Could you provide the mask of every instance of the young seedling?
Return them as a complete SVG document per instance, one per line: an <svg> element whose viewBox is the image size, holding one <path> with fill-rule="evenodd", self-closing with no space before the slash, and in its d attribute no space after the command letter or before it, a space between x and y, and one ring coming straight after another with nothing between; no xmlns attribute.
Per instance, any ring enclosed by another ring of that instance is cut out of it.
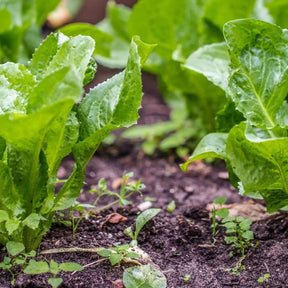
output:
<svg viewBox="0 0 288 288"><path fill-rule="evenodd" d="M271 275L269 273L265 273L265 274L257 279L257 282L260 283L267 283L268 282Z"/></svg>
<svg viewBox="0 0 288 288"><path fill-rule="evenodd" d="M176 206L175 201L174 200L170 202L167 207L167 211L171 213L175 210Z"/></svg>
<svg viewBox="0 0 288 288"><path fill-rule="evenodd" d="M77 263L72 262L68 262L59 264L52 259L50 263L43 261L36 261L32 258L29 262L28 266L25 268L24 273L29 274L38 274L49 273L53 276L48 279L48 283L52 286L50 287L56 288L60 286L63 281L64 280L60 277L56 277L59 273L63 271L66 272L70 272L79 271L83 270L83 267Z"/></svg>
<svg viewBox="0 0 288 288"><path fill-rule="evenodd" d="M35 251L31 251L27 253L25 252L25 248L23 244L24 243L11 241L6 244L6 248L8 253L8 256L4 257L4 259L0 264L0 268L5 269L9 271L12 277L11 284L14 285L16 276L19 275L27 264L27 259L31 257L35 257L36 256L36 252ZM15 265L19 265L21 268L19 272L15 273L13 269L14 266L15 268Z"/></svg>
<svg viewBox="0 0 288 288"><path fill-rule="evenodd" d="M250 228L252 222L250 219L246 219L240 216L236 217L238 218L232 217L227 217L222 220L222 224L226 229L226 234L229 234L225 238L226 243L231 245L236 253L240 254L241 258L233 268L227 269L234 274L239 275L241 270L245 270L245 266L242 263L246 256L246 249L252 246L252 242L250 242L254 239L254 235ZM232 251L230 254L232 256L235 254Z"/></svg>
<svg viewBox="0 0 288 288"><path fill-rule="evenodd" d="M134 233L131 226L126 228L123 233L131 237L132 241L131 240L130 246L137 246L137 238L139 234L139 233L146 223L158 214L161 210L161 209L152 208L146 210L139 215L138 216L136 220L136 227Z"/></svg>
<svg viewBox="0 0 288 288"><path fill-rule="evenodd" d="M82 204L77 202L70 208L68 217L72 217L71 218L73 233L74 235L80 223L83 218L89 218L90 215L94 214L98 214L98 213L111 207L116 204L118 204L121 206L130 204L130 200L126 200L135 193L138 192L141 196L141 190L145 188L145 185L141 183L140 179L135 182L129 179L134 175L132 171L128 173L124 174L122 178L121 185L119 193L111 191L107 188L106 180L102 177L98 182L97 188L89 190L88 192L97 194L97 198L92 205L86 204ZM117 199L100 208L95 208L102 196L116 197ZM78 211L82 213L79 218L74 218L74 211Z"/></svg>
<svg viewBox="0 0 288 288"><path fill-rule="evenodd" d="M115 245L115 247L111 247L111 248L99 250L97 253L101 256L109 259L110 262L112 266L113 266L120 263L123 260L128 260L129 263L130 261L130 259L135 259L141 257L138 253L133 252L130 248L131 248L129 244L125 244L123 245Z"/></svg>

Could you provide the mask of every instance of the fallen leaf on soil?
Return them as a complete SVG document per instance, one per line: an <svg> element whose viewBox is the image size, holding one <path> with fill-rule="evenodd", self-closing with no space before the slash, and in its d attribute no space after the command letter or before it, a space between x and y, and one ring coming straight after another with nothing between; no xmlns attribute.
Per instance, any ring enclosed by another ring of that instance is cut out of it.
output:
<svg viewBox="0 0 288 288"><path fill-rule="evenodd" d="M125 285L124 287L122 279L119 279L112 282L113 285L113 288L125 288Z"/></svg>
<svg viewBox="0 0 288 288"><path fill-rule="evenodd" d="M206 208L207 210L211 212L214 205L216 210L220 209L221 208L227 208L229 211L229 216L236 217L241 216L244 218L251 219L252 221L256 221L263 220L269 218L272 214L267 213L266 211L266 207L252 200L251 200L241 203L235 203L227 205L226 204L222 205L216 204L208 204Z"/></svg>
<svg viewBox="0 0 288 288"><path fill-rule="evenodd" d="M191 162L188 166L187 172L194 172L198 174L205 175L207 175L211 173L211 166L210 166L206 164L201 160L196 160L198 161Z"/></svg>
<svg viewBox="0 0 288 288"><path fill-rule="evenodd" d="M148 209L149 208L151 208L153 204L151 203L153 202L147 201L141 203L137 206L140 211L144 211Z"/></svg>
<svg viewBox="0 0 288 288"><path fill-rule="evenodd" d="M100 229L102 228L105 223L110 222L108 223L118 224L120 222L127 221L128 219L129 218L125 217L118 213L112 213L110 214L105 217L103 221L100 225Z"/></svg>
<svg viewBox="0 0 288 288"><path fill-rule="evenodd" d="M114 179L112 183L112 187L114 190L120 187L123 181L123 178L118 178Z"/></svg>

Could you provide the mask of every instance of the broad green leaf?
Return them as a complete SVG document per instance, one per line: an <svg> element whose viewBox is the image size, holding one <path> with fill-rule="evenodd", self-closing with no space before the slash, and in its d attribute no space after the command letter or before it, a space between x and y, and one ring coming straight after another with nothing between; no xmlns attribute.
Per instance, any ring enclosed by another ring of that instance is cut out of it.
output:
<svg viewBox="0 0 288 288"><path fill-rule="evenodd" d="M83 35L89 36L94 40L96 44L95 49L93 53L96 55L100 55L102 56L109 57L110 55L111 48L111 44L113 40L113 37L107 33L101 30L95 26L87 23L75 23L67 25L66 25L58 30L60 31L64 34L68 36L72 36Z"/></svg>
<svg viewBox="0 0 288 288"><path fill-rule="evenodd" d="M229 214L229 210L226 208L222 208L216 211L216 216L217 216L223 219L224 218L228 216Z"/></svg>
<svg viewBox="0 0 288 288"><path fill-rule="evenodd" d="M149 265L145 265L141 266L137 266L125 269L123 276L123 283L125 287L130 288L166 288L167 286L167 282L164 274L160 271L156 269Z"/></svg>
<svg viewBox="0 0 288 288"><path fill-rule="evenodd" d="M187 170L189 164L194 161L207 158L214 158L227 159L227 155L225 150L226 148L226 143L228 134L226 133L209 133L211 134L206 135L200 142L194 151L191 157L185 163L180 165L181 169L185 171Z"/></svg>
<svg viewBox="0 0 288 288"><path fill-rule="evenodd" d="M187 56L198 47L198 21L202 15L202 11L201 7L196 0L182 0L178 1L170 0L160 0L156 1L152 0L142 0L135 3L128 22L128 30L131 35L139 35L146 43L155 43L159 44L155 51L164 58L169 59L172 55L173 51L177 49L179 50L177 58L182 58L183 56Z"/></svg>
<svg viewBox="0 0 288 288"><path fill-rule="evenodd" d="M153 218L159 213L160 213L161 209L152 208L144 211L137 217L136 222L136 226L134 235L136 240L139 233L146 223Z"/></svg>
<svg viewBox="0 0 288 288"><path fill-rule="evenodd" d="M116 265L117 263L121 262L124 257L122 254L112 253L111 255L110 253L109 259L112 266Z"/></svg>
<svg viewBox="0 0 288 288"><path fill-rule="evenodd" d="M77 263L73 262L65 262L67 263L63 263L59 264L59 268L63 271L68 272L78 271L82 271L84 269L83 266Z"/></svg>
<svg viewBox="0 0 288 288"><path fill-rule="evenodd" d="M215 200L214 198L213 204L221 204L221 205L225 203L226 203L227 199L227 198L223 196L221 196L217 197Z"/></svg>
<svg viewBox="0 0 288 288"><path fill-rule="evenodd" d="M0 33L2 33L8 30L10 30L10 29L12 25L12 18L10 13L7 9L3 9L3 7L0 11L1 25L0 29Z"/></svg>
<svg viewBox="0 0 288 288"><path fill-rule="evenodd" d="M52 259L51 258L49 265L49 270L50 270L49 272L54 275L57 275L61 270L59 268L59 264Z"/></svg>
<svg viewBox="0 0 288 288"><path fill-rule="evenodd" d="M273 213L282 208L287 208L288 206L288 193L281 189L277 189L273 190L262 190L261 192L261 196L263 197L267 204L267 212L269 213Z"/></svg>
<svg viewBox="0 0 288 288"><path fill-rule="evenodd" d="M9 236L11 236L18 228L20 224L19 220L15 219L10 219L5 222L5 227L7 231Z"/></svg>
<svg viewBox="0 0 288 288"><path fill-rule="evenodd" d="M232 70L229 82L229 86L233 100L237 108L251 124L264 129L272 129L277 126L276 115L282 105L283 101L286 97L288 90L288 71L287 66L288 62L287 39L288 32L275 25L257 20L247 19L245 20L237 20L229 22L224 26L224 33L231 58L231 64Z"/></svg>
<svg viewBox="0 0 288 288"><path fill-rule="evenodd" d="M246 125L243 123L236 126L230 131L226 144L226 152L231 163L232 168L234 172L241 180L245 194L251 192L271 190L271 194L275 190L279 189L285 191L288 195L288 185L287 162L286 160L288 156L287 141L287 137L279 138L263 139L254 134L254 137L250 136L250 142L245 135Z"/></svg>
<svg viewBox="0 0 288 288"><path fill-rule="evenodd" d="M245 231L242 235L243 238L247 241L253 240L254 239L254 235L253 231L252 231L248 230L250 231Z"/></svg>
<svg viewBox="0 0 288 288"><path fill-rule="evenodd" d="M229 90L228 89L229 69L230 58L228 53L227 48L225 43L219 43L215 44L207 45L201 47L190 55L183 66L187 68L202 74L210 81L214 84L220 87L225 91Z"/></svg>
<svg viewBox="0 0 288 288"><path fill-rule="evenodd" d="M23 272L26 274L39 274L48 273L50 269L48 263L43 261L36 261L32 259L31 259L28 264L28 265L24 270Z"/></svg>
<svg viewBox="0 0 288 288"><path fill-rule="evenodd" d="M109 257L112 253L113 252L109 249L103 249L98 251L97 250L97 254L98 254L103 257Z"/></svg>
<svg viewBox="0 0 288 288"><path fill-rule="evenodd" d="M9 217L8 213L4 210L0 210L0 223L3 222L7 221L9 218Z"/></svg>
<svg viewBox="0 0 288 288"><path fill-rule="evenodd" d="M6 244L6 246L7 250L10 255L15 256L24 251L25 249L25 248L24 244L20 242L10 241Z"/></svg>
<svg viewBox="0 0 288 288"><path fill-rule="evenodd" d="M256 0L243 1L225 0L227 1L215 0L209 0L205 6L205 18L221 29L225 23L231 20L237 19L248 18L252 15L256 1Z"/></svg>
<svg viewBox="0 0 288 288"><path fill-rule="evenodd" d="M34 230L38 228L41 218L39 214L35 213L33 213L31 214L23 220L22 224L29 227L30 228Z"/></svg>
<svg viewBox="0 0 288 288"><path fill-rule="evenodd" d="M239 225L240 227L243 231L245 230L249 230L252 223L252 220L250 219L245 219L241 221Z"/></svg>
<svg viewBox="0 0 288 288"><path fill-rule="evenodd" d="M61 278L50 278L49 277L48 282L53 288L56 288L60 286L63 281L63 279Z"/></svg>

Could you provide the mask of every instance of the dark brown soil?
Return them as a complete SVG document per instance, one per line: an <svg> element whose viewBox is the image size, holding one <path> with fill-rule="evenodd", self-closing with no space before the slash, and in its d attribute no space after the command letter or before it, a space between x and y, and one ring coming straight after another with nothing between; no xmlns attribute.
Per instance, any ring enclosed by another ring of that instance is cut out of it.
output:
<svg viewBox="0 0 288 288"><path fill-rule="evenodd" d="M245 201L229 183L226 177L225 167L222 162L209 165L199 162L194 163L186 174L180 170L179 165L182 161L172 155L163 155L145 156L141 150L140 141L127 141L119 138L113 146L100 148L87 167L85 192L103 176L111 189L113 181L121 177L124 172L134 172L134 180L141 179L146 186L142 198L138 195L132 196L132 204L126 207L114 207L98 215L92 216L87 220L83 220L73 236L71 228L56 223L40 244L40 251L56 248L79 247L83 248L100 247L108 247L117 244L129 243L130 238L123 234L123 230L134 223L139 210L137 206L148 196L154 198L153 207L162 208L161 212L145 226L138 238L139 247L149 254L153 262L158 265L167 278L167 288L176 288L266 287L273 288L288 287L288 216L282 212L263 220L254 221L252 227L255 236L254 247L247 249L247 256L243 263L246 267L237 277L226 270L234 266L240 258L239 254L230 258L231 247L224 242L225 231L221 228L213 245L211 222L206 206L219 196L227 196L227 203L239 203ZM107 260L90 266L78 273L64 273L60 275L64 280L62 287L86 287L117 288L115 281L122 278L123 272L127 265L122 264L118 267L112 267ZM143 74L144 88L143 108L140 112L140 123L147 124L168 120L169 111L157 91L157 82L152 75ZM53 259L58 262L74 261L84 266L101 259L96 253L77 252L52 254L39 256L39 259L49 260ZM15 287L48 287L47 280L49 275L30 275L20 274L16 280ZM113 212L117 212L129 219L117 224L103 223L104 217ZM59 173L64 177L71 172L73 162L69 157L64 161ZM6 271L0 270L1 287L10 287L11 275ZM95 81L98 82L115 72L101 68ZM85 203L93 203L94 195L84 192L78 200ZM256 281L267 272L271 275L267 283L261 284ZM167 212L167 206L174 199L177 208L171 213ZM190 279L185 282L184 275L190 275ZM105 199L99 204L103 205L110 199ZM1 251L0 260L6 255Z"/></svg>

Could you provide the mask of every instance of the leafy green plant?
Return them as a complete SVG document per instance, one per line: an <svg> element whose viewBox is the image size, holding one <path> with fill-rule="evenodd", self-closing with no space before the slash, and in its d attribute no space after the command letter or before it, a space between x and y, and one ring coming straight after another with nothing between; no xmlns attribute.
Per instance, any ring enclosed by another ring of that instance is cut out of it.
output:
<svg viewBox="0 0 288 288"><path fill-rule="evenodd" d="M229 212L228 208L222 207L220 209L216 209L215 205L222 205L226 203L227 199L226 197L220 196L215 199L214 198L213 205L211 214L212 218L212 236L214 240L217 233L217 229L216 231L217 226L218 226L216 217L218 217L222 219L228 216Z"/></svg>
<svg viewBox="0 0 288 288"><path fill-rule="evenodd" d="M6 245L6 250L7 248L8 255L4 257L4 260L0 263L0 267L1 269L5 269L9 271L12 277L11 284L14 285L15 281L15 277L21 273L26 265L27 265L28 258L34 257L36 256L36 252L35 251L25 252L25 248L23 244L24 243L19 242L9 241ZM16 265L20 266L20 268L18 272L14 272L14 269Z"/></svg>
<svg viewBox="0 0 288 288"><path fill-rule="evenodd" d="M242 258L243 257L245 256L245 252L248 247L252 246L251 240L253 240L254 236L253 231L250 230L250 225L251 227L252 222L250 219L246 219L240 216L236 217L238 218L232 217L227 217L223 219L222 220L222 224L226 229L226 234L230 235L225 237L225 239L226 243L231 245L235 251L237 253L241 254Z"/></svg>
<svg viewBox="0 0 288 288"><path fill-rule="evenodd" d="M69 262L61 263L59 264L52 259L49 263L45 261L37 261L33 259L31 259L28 264L28 266L24 269L24 273L29 274L44 274L49 273L53 276L48 279L48 283L52 286L50 287L56 288L60 286L63 281L62 277L57 277L58 274L63 271L66 272L82 271L83 270L83 266L82 266L77 263L73 262Z"/></svg>
<svg viewBox="0 0 288 288"><path fill-rule="evenodd" d="M132 171L128 173L124 174L122 178L121 185L119 193L108 190L105 179L103 178L98 181L98 188L89 190L88 192L97 194L97 197L92 205L88 204L83 204L76 201L69 210L68 219L71 218L73 233L74 234L82 219L84 218L88 219L91 214L96 214L111 207L116 204L118 204L121 206L130 204L131 202L127 199L135 193L137 192L141 194L141 190L145 188L145 185L141 183L140 179L135 182L129 180L134 175ZM99 201L103 196L107 196L111 197L113 196L117 198L117 200L109 202L108 204L100 208L96 208ZM74 218L74 210L83 213L79 218Z"/></svg>
<svg viewBox="0 0 288 288"><path fill-rule="evenodd" d="M37 248L43 236L50 228L53 216L58 211L62 211L71 207L80 193L84 178L85 167L101 142L112 130L122 127L127 127L134 123L138 117L138 109L141 103L141 75L140 66L150 53L151 46L144 44L138 37L134 37L131 43L130 54L126 70L90 90L82 102L83 86L91 80L95 72L96 65L91 59L94 49L94 41L88 36L67 37L60 33L56 33L49 36L35 52L27 68L21 64L7 63L0 66L0 85L1 89L0 112L0 180L2 184L0 190L0 243L5 244L10 241L22 242L27 252ZM55 196L55 187L57 180L57 172L62 159L71 152L75 161L74 170Z"/></svg>
<svg viewBox="0 0 288 288"><path fill-rule="evenodd" d="M257 198L264 198L267 203L267 212L273 212L279 209L283 209L288 206L287 163L287 123L288 108L286 98L288 90L287 73L287 53L285 48L287 44L287 30L283 30L278 26L258 20L247 19L227 22L224 27L224 35L227 43L220 46L210 45L198 52L199 60L197 64L197 69L226 92L229 103L221 113L221 117L226 123L224 132L209 134L203 138L188 161L180 167L185 170L190 162L209 157L217 157L225 160L229 173L231 183L239 190L241 194ZM207 61L201 65L201 58ZM208 57L214 55L213 59ZM217 66L222 68L217 70ZM211 65L207 66L208 61ZM192 67L192 63L188 64Z"/></svg>
<svg viewBox="0 0 288 288"><path fill-rule="evenodd" d="M268 282L271 275L269 273L265 273L265 274L257 279L257 282L260 283L267 283Z"/></svg>
<svg viewBox="0 0 288 288"><path fill-rule="evenodd" d="M161 210L162 209L153 208L151 208L144 211L140 214L137 216L136 221L135 231L133 233L132 226L128 227L124 230L124 234L125 234L131 237L132 240L130 244L132 246L137 246L137 238L141 230L145 225L145 224L158 214Z"/></svg>
<svg viewBox="0 0 288 288"><path fill-rule="evenodd" d="M125 270L123 274L123 284L128 288L145 288L143 287L152 288L166 288L167 286L167 281L165 276L162 272L155 268L150 265L143 265L141 266L137 266L125 269Z"/></svg>
<svg viewBox="0 0 288 288"><path fill-rule="evenodd" d="M113 247L106 249L99 250L97 253L101 256L109 259L110 262L112 266L113 266L119 263L124 259L126 258L135 259L140 257L140 255L130 250L130 245L128 244L124 244L122 245L115 245L115 247Z"/></svg>
<svg viewBox="0 0 288 288"><path fill-rule="evenodd" d="M154 43L158 44L142 69L157 75L160 89L166 102L173 110L169 121L154 124L150 126L137 126L127 130L123 133L123 137L132 138L140 137L145 139L143 150L149 154L153 154L156 148L165 151L175 149L179 156L184 157L206 133L214 131L218 128L215 119L216 112L223 108L226 100L223 91L206 79L199 71L190 69L183 65L190 54L204 45L212 43L218 43L223 41L222 28L227 21L240 18L256 18L270 22L280 23L287 26L288 22L284 12L287 5L284 1L271 0L267 1L255 0L236 3L234 0L225 1L215 0L204 1L192 0L183 0L176 2L172 0L158 0L156 4L154 0L139 0L132 9L110 2L107 7L107 17L96 27L112 36L110 56L97 55L97 59L100 63L109 67L125 67L125 60L128 54L128 46L131 35L137 34L148 43Z"/></svg>
<svg viewBox="0 0 288 288"><path fill-rule="evenodd" d="M14 0L10 1L4 0L0 0L0 7L1 22L0 35L0 61L1 63L9 61L25 63L29 60L34 50L39 44L41 41L41 27L46 19L49 12L50 12L56 8L60 1L60 0L43 1L39 0L34 0L30 1L24 0Z"/></svg>

